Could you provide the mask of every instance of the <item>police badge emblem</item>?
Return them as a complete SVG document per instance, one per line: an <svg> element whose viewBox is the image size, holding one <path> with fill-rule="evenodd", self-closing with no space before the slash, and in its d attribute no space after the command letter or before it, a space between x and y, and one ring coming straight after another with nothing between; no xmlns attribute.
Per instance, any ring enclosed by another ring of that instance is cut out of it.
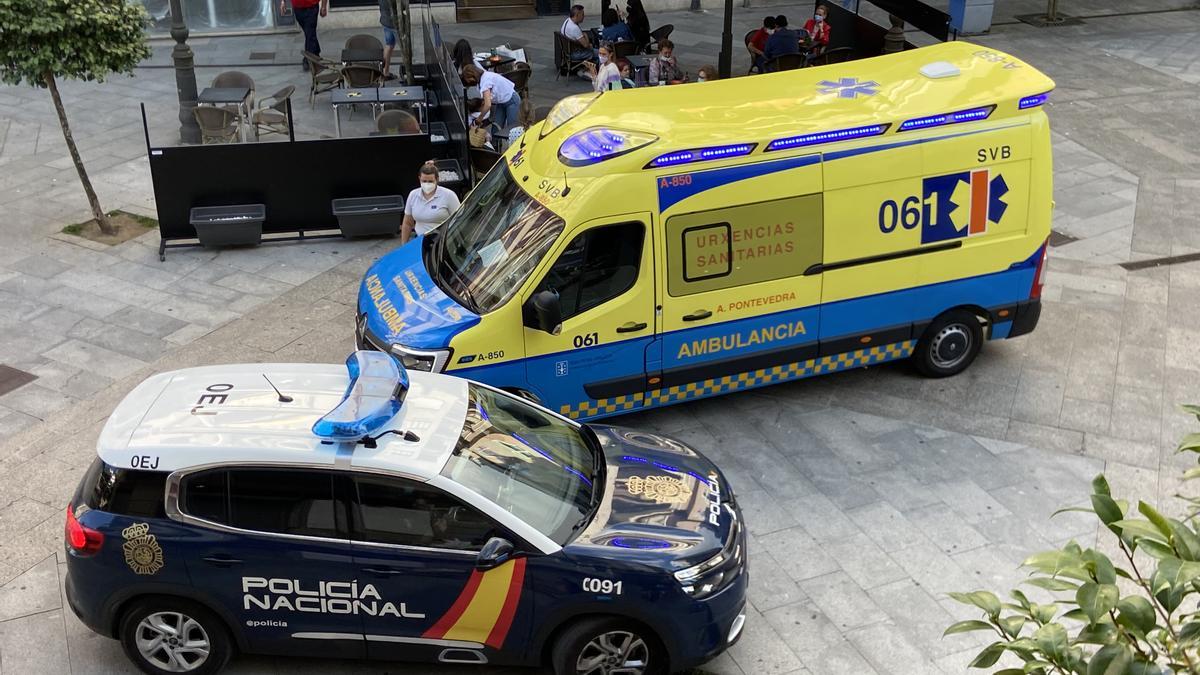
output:
<svg viewBox="0 0 1200 675"><path fill-rule="evenodd" d="M663 475L661 476L630 476L626 482L627 491L633 495L642 495L661 504L686 502L691 494L691 488L678 478Z"/></svg>
<svg viewBox="0 0 1200 675"><path fill-rule="evenodd" d="M122 530L122 535L125 541L122 547L126 563L138 575L153 575L165 565L162 550L154 535L149 533L149 525L145 523L136 523Z"/></svg>

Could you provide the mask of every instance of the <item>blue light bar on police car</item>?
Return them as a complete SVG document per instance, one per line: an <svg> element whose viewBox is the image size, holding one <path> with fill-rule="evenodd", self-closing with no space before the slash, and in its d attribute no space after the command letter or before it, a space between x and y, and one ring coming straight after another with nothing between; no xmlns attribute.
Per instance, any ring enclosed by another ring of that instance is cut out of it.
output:
<svg viewBox="0 0 1200 675"><path fill-rule="evenodd" d="M725 145L677 151L660 155L647 164L646 168L657 167L662 167L748 155L755 149L757 143L745 143L743 144Z"/></svg>
<svg viewBox="0 0 1200 675"><path fill-rule="evenodd" d="M399 412L403 395L409 387L409 379L406 371L394 358L383 352L359 350L350 355L346 361L350 382L340 404L313 424L312 431L316 436L336 442L357 441L381 428Z"/></svg>
<svg viewBox="0 0 1200 675"><path fill-rule="evenodd" d="M891 124L876 124L866 126L823 132L819 132L777 139L770 142L764 152L782 150L867 137L880 135L886 132Z"/></svg>
<svg viewBox="0 0 1200 675"><path fill-rule="evenodd" d="M656 141L657 137L651 134L618 130L599 127L594 127L576 133L567 138L559 148L559 160L569 166L582 166L599 162L627 153Z"/></svg>
<svg viewBox="0 0 1200 675"><path fill-rule="evenodd" d="M1047 100L1049 96L1049 92L1039 94L1025 97L1019 100L1018 109L1025 109L1043 105Z"/></svg>
<svg viewBox="0 0 1200 675"><path fill-rule="evenodd" d="M923 129L951 124L976 121L988 118L996 106L992 105L983 107L936 115L910 119L902 123L898 128L898 132Z"/></svg>

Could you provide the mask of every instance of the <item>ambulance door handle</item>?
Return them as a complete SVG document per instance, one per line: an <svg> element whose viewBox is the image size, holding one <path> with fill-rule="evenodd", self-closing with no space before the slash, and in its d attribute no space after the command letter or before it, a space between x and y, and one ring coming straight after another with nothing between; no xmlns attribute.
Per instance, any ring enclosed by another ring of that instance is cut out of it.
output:
<svg viewBox="0 0 1200 675"><path fill-rule="evenodd" d="M384 568L363 568L361 571L380 576L391 576L403 574L403 570Z"/></svg>
<svg viewBox="0 0 1200 675"><path fill-rule="evenodd" d="M646 328L648 324L644 322L634 322L630 321L616 328L616 333L623 333L640 331Z"/></svg>
<svg viewBox="0 0 1200 675"><path fill-rule="evenodd" d="M682 321L694 321L706 319L712 316L712 312L706 309L702 309L683 316Z"/></svg>
<svg viewBox="0 0 1200 675"><path fill-rule="evenodd" d="M206 562L215 566L222 567L227 567L242 563L242 560L222 555L215 556L208 556L201 558Z"/></svg>

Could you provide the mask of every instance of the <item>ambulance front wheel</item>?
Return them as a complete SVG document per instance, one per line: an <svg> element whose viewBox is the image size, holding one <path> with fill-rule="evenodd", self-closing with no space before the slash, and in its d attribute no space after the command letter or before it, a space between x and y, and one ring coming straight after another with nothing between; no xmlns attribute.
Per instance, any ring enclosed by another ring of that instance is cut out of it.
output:
<svg viewBox="0 0 1200 675"><path fill-rule="evenodd" d="M559 635L552 652L552 664L555 675L664 675L667 671L665 652L654 635L639 625L614 617L603 617L582 620L570 626Z"/></svg>
<svg viewBox="0 0 1200 675"><path fill-rule="evenodd" d="M966 369L975 359L981 348L983 340L983 330L977 315L965 310L952 310L934 320L919 341L912 358L917 370L927 377L940 378L955 375Z"/></svg>
<svg viewBox="0 0 1200 675"><path fill-rule="evenodd" d="M232 645L224 624L210 611L198 604L181 598L153 597L136 601L123 616L120 626L120 638L126 654L143 672L158 675L185 673L189 675L208 675L219 672L228 662L232 655Z"/></svg>

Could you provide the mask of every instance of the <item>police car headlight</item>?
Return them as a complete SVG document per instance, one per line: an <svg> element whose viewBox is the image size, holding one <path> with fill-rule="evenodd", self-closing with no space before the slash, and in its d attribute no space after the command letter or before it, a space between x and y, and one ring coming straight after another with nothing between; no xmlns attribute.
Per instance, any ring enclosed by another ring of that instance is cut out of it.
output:
<svg viewBox="0 0 1200 675"><path fill-rule="evenodd" d="M400 345L393 345L392 352L399 358L406 369L433 372L443 372L451 354L450 349L432 350L422 350L410 348Z"/></svg>
<svg viewBox="0 0 1200 675"><path fill-rule="evenodd" d="M736 519L735 512L727 507L727 511L733 520L728 539L721 552L698 564L682 570L676 571L674 575L684 591L694 598L701 599L718 592L727 586L741 574L745 565L745 551L741 534L741 523Z"/></svg>

